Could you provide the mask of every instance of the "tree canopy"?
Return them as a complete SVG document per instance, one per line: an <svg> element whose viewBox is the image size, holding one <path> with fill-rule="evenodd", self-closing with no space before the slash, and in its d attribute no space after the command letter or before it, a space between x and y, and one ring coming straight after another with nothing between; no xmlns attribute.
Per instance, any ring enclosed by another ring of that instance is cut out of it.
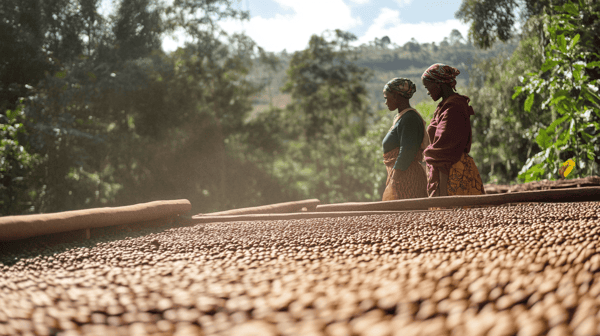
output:
<svg viewBox="0 0 600 336"><path fill-rule="evenodd" d="M249 13L233 9L231 0L176 0L168 3L152 0L115 1L115 12L107 16L98 13L99 0L8 0L0 2L0 72L0 215L49 212L177 198L190 199L196 213L316 197L325 202L380 200L387 173L381 161L381 142L394 116L382 104L381 89L392 77L410 77L418 87L411 101L428 121L437 105L427 98L419 79L426 67L440 61L460 68L459 91L470 96L474 108L472 153L485 182L509 183L554 177L561 162L572 157L578 166L572 177L598 173L599 87L600 7L592 0L559 3L555 1L517 3L503 0L464 0L462 18L473 25L467 40L455 29L438 45L413 40L400 47L385 36L355 48L350 45L357 36L338 29L311 36L305 49L294 53L267 53L244 34L224 34L218 23L224 19L246 20ZM172 53L165 53L160 46L165 35L186 31L191 41ZM526 21L518 35L513 32L516 10L520 8Z"/></svg>
<svg viewBox="0 0 600 336"><path fill-rule="evenodd" d="M482 165L482 169L491 180L509 183L517 178L521 181L557 178L559 168L568 158L577 162L578 173L570 174L571 178L598 173L598 139L600 107L597 93L600 87L598 72L599 59L598 40L600 13L597 2L582 0L570 2L562 1L523 2L526 20L522 30L519 48L513 54L486 61L475 68L479 81L472 84L473 105L484 111L482 118L475 119L475 128L480 128L474 137L476 143L473 148ZM480 47L489 47L493 42L493 27L510 30L509 20L499 22L495 11L501 11L508 16L514 8L511 2L497 1L468 1L461 6L470 9L460 13L461 18L473 20L470 35ZM483 10L495 3L499 5L497 9ZM492 25L482 31L476 30L486 24Z"/></svg>

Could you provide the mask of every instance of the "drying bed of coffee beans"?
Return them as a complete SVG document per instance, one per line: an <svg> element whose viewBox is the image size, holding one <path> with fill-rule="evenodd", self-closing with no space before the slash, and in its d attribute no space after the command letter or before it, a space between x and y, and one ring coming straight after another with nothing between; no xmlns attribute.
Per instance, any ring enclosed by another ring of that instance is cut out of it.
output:
<svg viewBox="0 0 600 336"><path fill-rule="evenodd" d="M0 334L49 335L443 335L600 335L600 246L600 202L577 203L547 203L380 215L296 220L213 223L142 232L111 234L93 240L36 249L24 245L23 251L0 252Z"/></svg>
<svg viewBox="0 0 600 336"><path fill-rule="evenodd" d="M486 194L495 194L513 192L517 192L554 189L587 187L590 186L600 186L600 176L588 176L584 178L549 180L544 180L512 185L485 184L484 187Z"/></svg>

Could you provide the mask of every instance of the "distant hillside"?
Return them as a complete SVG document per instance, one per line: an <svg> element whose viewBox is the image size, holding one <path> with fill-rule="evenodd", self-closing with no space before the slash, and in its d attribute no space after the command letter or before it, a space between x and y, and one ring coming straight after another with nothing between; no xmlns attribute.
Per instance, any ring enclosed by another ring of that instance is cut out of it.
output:
<svg viewBox="0 0 600 336"><path fill-rule="evenodd" d="M414 41L401 46L377 43L361 46L356 49L357 55L356 64L373 70L373 76L370 82L366 84L372 109L379 110L385 108L382 92L384 85L391 79L395 77L402 77L411 79L417 86L417 91L411 100L413 106L424 100L429 99L420 79L421 75L431 64L440 63L451 65L459 69L461 73L457 78L457 87L467 87L469 83L469 70L476 64L483 60L501 55L510 56L517 46L518 41L512 41L508 43L496 43L490 50L480 50L469 43L456 42L452 45L445 41L439 46L427 43L419 44ZM249 75L252 80L266 85L265 89L261 94L254 96L254 114L268 108L270 102L275 106L282 108L292 100L289 95L281 93L280 89L286 81L286 74L291 56L284 52L277 55L280 60L278 71L273 71L264 65L257 62Z"/></svg>

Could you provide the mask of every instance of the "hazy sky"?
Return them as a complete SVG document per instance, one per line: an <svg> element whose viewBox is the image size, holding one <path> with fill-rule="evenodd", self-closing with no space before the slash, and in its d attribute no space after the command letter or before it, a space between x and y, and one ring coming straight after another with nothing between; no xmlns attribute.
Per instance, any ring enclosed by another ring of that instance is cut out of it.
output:
<svg viewBox="0 0 600 336"><path fill-rule="evenodd" d="M312 34L320 34L326 30L340 29L351 32L357 36L358 40L354 45L362 44L387 35L394 44L403 45L414 37L419 43L434 42L439 43L454 29L458 29L466 38L468 26L455 19L454 15L460 6L462 0L449 0L445 1L435 0L234 0L236 8L250 11L251 20L242 22L225 21L220 24L229 33L243 31L267 51L279 52L285 49L289 52L305 49ZM162 44L165 51L171 51L184 44L182 39L178 42L166 37ZM110 0L103 0L104 7Z"/></svg>

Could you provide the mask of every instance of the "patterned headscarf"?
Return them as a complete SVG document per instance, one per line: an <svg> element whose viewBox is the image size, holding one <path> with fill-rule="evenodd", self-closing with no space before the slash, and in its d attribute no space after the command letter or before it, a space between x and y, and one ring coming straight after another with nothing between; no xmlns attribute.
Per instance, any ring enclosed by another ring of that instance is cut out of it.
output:
<svg viewBox="0 0 600 336"><path fill-rule="evenodd" d="M449 84L455 90L456 82L455 77L460 74L459 70L453 67L439 63L436 63L429 67L423 74L421 78L426 79L430 81Z"/></svg>
<svg viewBox="0 0 600 336"><path fill-rule="evenodd" d="M408 99L412 97L416 90L416 86L411 80L404 78L394 78L387 83L384 87L384 91L392 93L397 93Z"/></svg>

